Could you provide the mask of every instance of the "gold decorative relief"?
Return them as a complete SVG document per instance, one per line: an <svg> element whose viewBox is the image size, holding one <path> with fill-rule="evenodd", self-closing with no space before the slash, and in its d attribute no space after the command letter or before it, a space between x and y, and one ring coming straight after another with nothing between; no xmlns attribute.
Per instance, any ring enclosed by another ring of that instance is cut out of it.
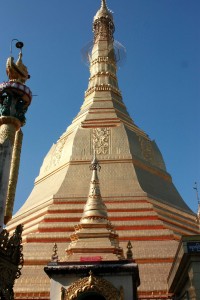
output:
<svg viewBox="0 0 200 300"><path fill-rule="evenodd" d="M59 162L62 155L62 151L66 141L66 138L62 138L64 139L61 139L57 142L55 150L53 155L52 164L54 166L58 165Z"/></svg>
<svg viewBox="0 0 200 300"><path fill-rule="evenodd" d="M151 143L151 141L147 139L140 136L139 139L141 147L143 158L147 161L151 163L155 162L154 161L154 155Z"/></svg>
<svg viewBox="0 0 200 300"><path fill-rule="evenodd" d="M108 281L102 278L94 276L92 272L90 270L90 274L89 277L85 277L75 282L67 289L62 288L61 295L61 300L76 300L82 294L90 292L94 292L102 296L107 300L112 300L116 299L116 300L120 299L124 300L121 297L121 293Z"/></svg>
<svg viewBox="0 0 200 300"><path fill-rule="evenodd" d="M55 167L59 164L62 154L63 150L67 137L60 139L54 147L55 147L49 163L47 165L45 169L45 172L49 171L51 168Z"/></svg>
<svg viewBox="0 0 200 300"><path fill-rule="evenodd" d="M111 130L108 128L94 128L92 132L92 143L91 147L92 153L94 149L97 155L103 154L101 155L109 154L110 152L110 144Z"/></svg>

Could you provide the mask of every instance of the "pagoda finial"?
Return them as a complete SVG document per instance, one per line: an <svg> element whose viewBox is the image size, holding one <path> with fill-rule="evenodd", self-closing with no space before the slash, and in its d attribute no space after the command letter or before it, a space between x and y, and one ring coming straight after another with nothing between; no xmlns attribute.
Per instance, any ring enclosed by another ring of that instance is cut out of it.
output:
<svg viewBox="0 0 200 300"><path fill-rule="evenodd" d="M108 8L106 0L101 0L101 6L99 10L97 12L95 18L94 16L94 20L96 19L104 16L109 17L112 19L113 19L112 14L112 13Z"/></svg>
<svg viewBox="0 0 200 300"><path fill-rule="evenodd" d="M133 248L131 243L129 239L129 241L127 245L127 249L126 256L127 254L127 259L132 260L133 259L133 255L132 248Z"/></svg>
<svg viewBox="0 0 200 300"><path fill-rule="evenodd" d="M99 170L100 172L101 167L97 159L96 155L96 151L94 148L94 152L93 159L90 166L90 170L95 170L95 171Z"/></svg>
<svg viewBox="0 0 200 300"><path fill-rule="evenodd" d="M57 255L58 250L57 243L54 243L53 250L52 248L53 252L53 253L51 257L51 261L54 262L58 262L58 253Z"/></svg>
<svg viewBox="0 0 200 300"><path fill-rule="evenodd" d="M100 9L97 12L94 18L93 27L94 37L94 41L95 43L101 40L113 41L113 34L115 30L112 13L108 8L106 2L106 0L102 0Z"/></svg>

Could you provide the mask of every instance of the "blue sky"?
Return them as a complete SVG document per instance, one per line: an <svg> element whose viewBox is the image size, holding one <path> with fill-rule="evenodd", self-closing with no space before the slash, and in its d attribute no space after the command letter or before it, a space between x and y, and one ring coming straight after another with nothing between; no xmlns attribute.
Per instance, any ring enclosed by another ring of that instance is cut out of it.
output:
<svg viewBox="0 0 200 300"><path fill-rule="evenodd" d="M200 125L199 117L200 107L199 101L200 95L200 0L108 0L108 6L114 13L116 31L115 38L125 46L127 53L126 63L118 70L119 85L123 95L123 99L131 116L137 125L148 133L151 139L155 139L163 155L168 171L171 175L178 190L189 206L196 212L197 202L193 188L194 182L197 181L200 189L200 141L199 137ZM81 60L81 50L92 38L92 23L93 17L100 5L100 0L69 1L65 0L1 0L1 12L0 25L1 29L0 48L0 81L6 81L5 63L9 53L11 39L16 38L24 42L23 61L28 66L31 78L27 84L35 96L27 114L27 124L23 129L24 137L15 207L15 211L21 206L32 190L35 177L37 176L44 157L52 145L66 129L78 112L84 98L84 92L87 88L89 74L89 70ZM13 55L17 57L17 51L13 49Z"/></svg>

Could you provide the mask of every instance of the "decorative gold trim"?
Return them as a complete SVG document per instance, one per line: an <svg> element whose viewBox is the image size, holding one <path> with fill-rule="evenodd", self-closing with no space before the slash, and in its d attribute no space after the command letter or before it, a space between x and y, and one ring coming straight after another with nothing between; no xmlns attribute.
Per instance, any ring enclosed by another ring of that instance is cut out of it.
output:
<svg viewBox="0 0 200 300"><path fill-rule="evenodd" d="M88 292L95 292L101 295L107 300L119 300L117 299L123 300L123 297L122 288L120 288L120 291L116 288L108 281L103 278L98 277L94 276L92 272L90 270L89 275L89 277L85 277L75 282L67 289L62 288L61 293L61 300L77 300L80 295L85 293Z"/></svg>
<svg viewBox="0 0 200 300"><path fill-rule="evenodd" d="M116 94L121 97L122 96L120 90L110 85L106 84L101 84L103 85L95 85L95 86L90 88L86 91L85 92L85 97L86 97L92 93L98 91L110 91Z"/></svg>

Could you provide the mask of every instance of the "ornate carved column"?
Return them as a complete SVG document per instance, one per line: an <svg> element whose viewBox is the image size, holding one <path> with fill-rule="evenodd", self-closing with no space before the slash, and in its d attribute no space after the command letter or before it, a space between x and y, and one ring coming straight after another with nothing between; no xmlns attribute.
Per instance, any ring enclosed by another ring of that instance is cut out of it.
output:
<svg viewBox="0 0 200 300"><path fill-rule="evenodd" d="M9 180L8 187L6 203L5 211L4 216L4 223L6 224L11 220L14 203L16 188L17 184L19 167L20 163L20 158L22 145L23 135L23 134L20 128L18 131L16 131L14 144L12 158L11 163Z"/></svg>
<svg viewBox="0 0 200 300"><path fill-rule="evenodd" d="M20 122L16 119L11 117L1 117L0 120L0 166L1 164L0 173L0 227L1 225L0 230L4 229L3 228L4 220L4 216L6 201L10 171L14 141L16 131L19 130L20 126Z"/></svg>
<svg viewBox="0 0 200 300"><path fill-rule="evenodd" d="M0 172L0 299L5 300L14 300L13 286L15 281L21 274L21 270L23 265L22 242L21 236L23 228L23 225L18 225L12 236L10 238L6 229L2 227L11 219L17 182L20 158L22 139L23 135L20 128L25 124L26 119L25 114L31 102L32 97L30 89L25 84L25 82L29 77L27 69L22 62L22 52L23 42L18 42L15 46L20 49L19 57L15 64L13 57L9 57L7 61L6 69L9 80L0 84L0 167L1 165Z"/></svg>
<svg viewBox="0 0 200 300"><path fill-rule="evenodd" d="M15 64L13 57L9 57L7 61L6 69L9 80L0 84L0 163L1 167L0 172L0 231L2 231L4 225L11 219L14 201L15 192L17 181L21 147L21 140L22 140L20 128L24 125L26 121L25 114L31 102L32 96L30 89L25 84L26 80L30 77L26 67L22 62L22 52L23 42L17 42L16 47L20 49L19 57Z"/></svg>

